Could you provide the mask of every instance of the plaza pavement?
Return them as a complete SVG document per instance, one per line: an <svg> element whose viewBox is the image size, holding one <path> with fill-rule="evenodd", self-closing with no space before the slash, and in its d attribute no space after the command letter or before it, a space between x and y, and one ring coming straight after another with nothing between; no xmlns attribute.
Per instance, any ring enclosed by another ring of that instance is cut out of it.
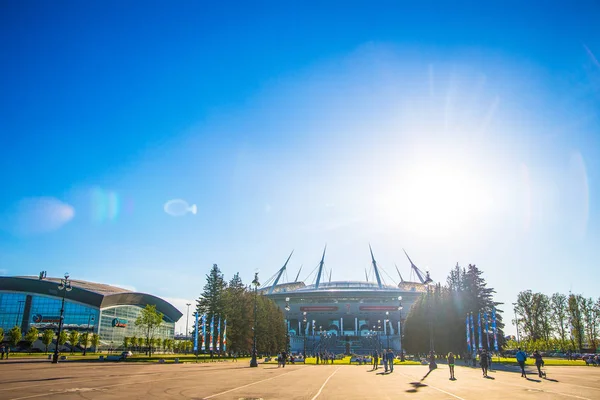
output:
<svg viewBox="0 0 600 400"><path fill-rule="evenodd" d="M508 367L501 371L491 371L489 379L483 378L480 369L457 366L455 373L457 381L450 381L447 366L443 365L424 378L428 371L427 366L396 366L393 374L383 374L383 370L371 371L368 366L346 365L289 365L284 368L260 364L258 368L249 368L247 362L222 362L191 364L122 363L100 362L65 362L54 365L47 362L13 362L0 361L0 400L48 399L103 399L277 399L416 399L572 399L591 400L600 399L600 368L588 367L547 367L547 379L539 379L532 369L528 380L521 377L516 368Z"/></svg>

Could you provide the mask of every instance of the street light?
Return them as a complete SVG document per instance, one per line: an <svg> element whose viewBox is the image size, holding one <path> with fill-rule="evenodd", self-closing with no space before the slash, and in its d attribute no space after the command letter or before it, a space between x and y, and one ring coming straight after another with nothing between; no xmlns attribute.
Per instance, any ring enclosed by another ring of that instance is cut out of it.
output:
<svg viewBox="0 0 600 400"><path fill-rule="evenodd" d="M57 341L54 353L52 360L52 363L58 363L59 353L58 347L61 333L63 325L64 313L64 309L66 293L67 292L72 290L71 284L69 280L69 274L65 273L64 279L61 279L61 282L58 287L58 291L63 291L62 302L60 313L59 326L57 336Z"/></svg>
<svg viewBox="0 0 600 400"><path fill-rule="evenodd" d="M256 334L257 320L256 322L257 314L257 289L259 285L258 276L258 272L256 272L255 277L252 283L255 287L254 304L254 316L253 337L253 341L252 356L250 364L250 367L258 367L256 349Z"/></svg>
<svg viewBox="0 0 600 400"><path fill-rule="evenodd" d="M431 296L431 292L430 288L433 283L433 281L430 277L429 272L428 270L426 273L426 279L424 283L427 287L428 299L429 323L430 339L430 356L433 356L434 352L434 347L433 328L432 317Z"/></svg>
<svg viewBox="0 0 600 400"><path fill-rule="evenodd" d="M403 307L401 302L402 298L402 296L398 296L399 306L398 305L399 317L400 317L399 322L399 333L400 351L401 361L403 362L405 361L402 343L402 311Z"/></svg>
<svg viewBox="0 0 600 400"><path fill-rule="evenodd" d="M517 333L517 342L520 346L519 328L518 320L517 319L516 308L518 304L516 303L512 303L513 307L514 305L513 311L514 309L515 322Z"/></svg>
<svg viewBox="0 0 600 400"><path fill-rule="evenodd" d="M390 347L389 342L389 333L391 332L387 332L387 326L389 321L389 311L386 311L386 318L384 321L384 327L386 332L387 345L387 349L391 348Z"/></svg>
<svg viewBox="0 0 600 400"><path fill-rule="evenodd" d="M304 312L303 313L303 320L305 329L304 330L303 335L304 339L303 352L303 360L305 364L306 358L306 334L308 329L307 324L307 315L306 311Z"/></svg>
<svg viewBox="0 0 600 400"><path fill-rule="evenodd" d="M290 298L288 297L285 298L286 303L285 307L286 315L286 327L287 349L286 349L289 353L290 349L290 340L289 327L290 327L289 320L289 316L290 306L289 304Z"/></svg>
<svg viewBox="0 0 600 400"><path fill-rule="evenodd" d="M186 303L187 308L186 317L186 326L185 337L186 343L187 343L189 331L188 325L189 319L189 308L191 304L192 303ZM185 354L189 353L188 352L188 347L186 344L185 350Z"/></svg>

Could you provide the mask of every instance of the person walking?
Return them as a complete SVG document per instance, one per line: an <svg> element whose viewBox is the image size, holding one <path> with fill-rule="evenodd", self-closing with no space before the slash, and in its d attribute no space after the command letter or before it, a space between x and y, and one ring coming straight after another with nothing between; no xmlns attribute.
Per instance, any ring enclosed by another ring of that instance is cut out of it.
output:
<svg viewBox="0 0 600 400"><path fill-rule="evenodd" d="M487 374L489 363L488 359L488 355L486 351L485 350L481 350L483 351L480 354L480 365L482 369L483 375L483 377L487 378Z"/></svg>
<svg viewBox="0 0 600 400"><path fill-rule="evenodd" d="M384 349L382 353L382 361L384 368L384 372L387 373L388 371L388 354L386 350Z"/></svg>
<svg viewBox="0 0 600 400"><path fill-rule="evenodd" d="M538 373L539 377L543 377L543 374L541 368L543 367L544 363L542 356L536 349L533 354L533 358L535 359L535 363L538 370Z"/></svg>
<svg viewBox="0 0 600 400"><path fill-rule="evenodd" d="M379 355L377 351L376 350L373 354L373 370L374 370L378 369L379 359Z"/></svg>
<svg viewBox="0 0 600 400"><path fill-rule="evenodd" d="M388 348L387 361L388 359L390 373L392 373L394 368L394 365L395 355L392 350L391 347L389 350Z"/></svg>
<svg viewBox="0 0 600 400"><path fill-rule="evenodd" d="M526 354L520 349L522 348L518 348L518 350L516 354L516 359L521 369L522 374L521 377L525 377L526 378L525 366L525 362L527 358Z"/></svg>
<svg viewBox="0 0 600 400"><path fill-rule="evenodd" d="M434 351L431 351L429 355L429 370L431 371L437 368L436 358L435 355Z"/></svg>
<svg viewBox="0 0 600 400"><path fill-rule="evenodd" d="M5 348L4 345L1 345L0 348L0 355L1 355L0 359L4 359L5 352Z"/></svg>
<svg viewBox="0 0 600 400"><path fill-rule="evenodd" d="M455 362L455 358L453 353L451 352L450 352L447 357L448 364L450 372L450 380L455 380L454 372Z"/></svg>
<svg viewBox="0 0 600 400"><path fill-rule="evenodd" d="M285 350L281 352L281 357L282 367L285 368L286 363L288 354L287 353Z"/></svg>

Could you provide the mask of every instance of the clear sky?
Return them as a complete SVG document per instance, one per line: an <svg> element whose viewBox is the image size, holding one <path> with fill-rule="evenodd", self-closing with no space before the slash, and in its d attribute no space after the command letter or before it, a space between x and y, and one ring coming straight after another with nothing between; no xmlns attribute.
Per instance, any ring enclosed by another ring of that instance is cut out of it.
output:
<svg viewBox="0 0 600 400"><path fill-rule="evenodd" d="M317 266L324 244L328 245L326 264L334 280L362 279L370 263L369 242L389 284L396 280L395 262L406 279L411 275L402 247L422 270L429 269L434 280L444 280L453 265L477 264L510 313L519 290L574 292L598 298L600 243L600 6L595 1L553 2L423 2L331 1L215 2L27 1L0 0L0 274L33 275L44 269L53 277L70 271L71 277L136 288L172 300L184 312L185 303L199 296L212 263L218 263L228 280L238 270L247 284L257 269L263 282L277 271L294 248L287 278L292 279L303 264L302 280ZM162 207L169 199L183 199L198 206L197 215L169 216Z"/></svg>

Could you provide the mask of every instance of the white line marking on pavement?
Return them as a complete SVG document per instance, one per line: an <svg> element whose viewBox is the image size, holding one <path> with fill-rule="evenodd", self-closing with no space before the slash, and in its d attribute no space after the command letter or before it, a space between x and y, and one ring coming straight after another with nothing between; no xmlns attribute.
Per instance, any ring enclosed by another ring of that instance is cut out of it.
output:
<svg viewBox="0 0 600 400"><path fill-rule="evenodd" d="M310 400L315 400L321 393L323 389L328 382L333 376L340 368L339 366L326 380L321 387L314 397Z"/></svg>
<svg viewBox="0 0 600 400"><path fill-rule="evenodd" d="M436 387L429 384L426 385L438 391L446 394L460 400L466 400L463 398L446 391Z"/></svg>
<svg viewBox="0 0 600 400"><path fill-rule="evenodd" d="M258 381L238 387L222 392L205 397L202 399L205 400L210 399L221 395L224 394L234 391L260 383L268 381L279 377L285 375L298 371L299 369L292 371L275 376L259 381Z"/></svg>

